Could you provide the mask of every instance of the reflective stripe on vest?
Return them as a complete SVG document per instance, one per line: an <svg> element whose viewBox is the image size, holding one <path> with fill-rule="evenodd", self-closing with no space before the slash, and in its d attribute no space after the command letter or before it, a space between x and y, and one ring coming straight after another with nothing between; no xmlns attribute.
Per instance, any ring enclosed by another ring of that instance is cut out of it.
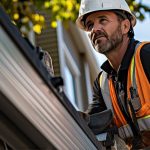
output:
<svg viewBox="0 0 150 150"><path fill-rule="evenodd" d="M114 114L114 113L111 100L110 97L109 89L107 77L107 73L103 71L100 77L100 82L101 92L104 99L105 97L105 104L107 108L107 109L111 109L113 114Z"/></svg>
<svg viewBox="0 0 150 150"><path fill-rule="evenodd" d="M140 51L143 45L148 43L146 42L142 42L144 43L141 43L138 47L136 51L136 53L132 59L132 60L134 59L136 60L131 62L133 63L131 63L129 68L130 68L128 72L128 82L127 86L128 94L128 99L131 99L131 95L130 94L129 89L131 86L137 89L138 95L139 95L142 106L142 107L137 113L136 111L136 116L139 118L143 117L147 115L150 115L150 84L145 74L140 58ZM132 68L136 69L135 70L135 75L131 76L132 72ZM137 83L134 83L135 82Z"/></svg>
<svg viewBox="0 0 150 150"><path fill-rule="evenodd" d="M114 115L113 118L114 116L114 121L118 127L122 126L123 124L127 124L127 123L118 105L116 95L114 89L113 82L112 84L112 79L107 80L109 79L107 79L108 74L107 73L103 71L100 77L99 83L100 81L101 92L105 103L107 107L108 110L108 108L111 109ZM110 92L111 91L113 92Z"/></svg>
<svg viewBox="0 0 150 150"><path fill-rule="evenodd" d="M127 84L128 99L130 99L131 98L129 90L130 87L133 86L136 88L137 88L140 99L142 106L142 108L137 112L136 113L137 118L138 116L138 120L137 120L141 131L148 130L150 129L150 93L149 95L150 89L150 85L148 80L145 74L141 63L140 56L140 51L143 45L147 43L145 43L143 42L136 47L136 51L134 56L132 59L128 72L128 86ZM112 109L114 113L114 121L118 127L119 135L124 139L128 137L132 137L133 135L132 131L130 127L127 123L118 105L115 93L113 84L111 79L107 79L107 73L103 71L100 77L100 85L103 98L108 109L109 107L113 105L113 109ZM147 88L146 90L144 89ZM110 92L111 90L111 94ZM110 101L110 105L109 103Z"/></svg>
<svg viewBox="0 0 150 150"><path fill-rule="evenodd" d="M127 139L125 138L133 137L133 134L131 129L129 125L128 124L121 127L118 129L119 135L122 139ZM138 121L138 126L139 124L140 131L145 131L150 130L150 115L147 116L142 118L140 118L136 121Z"/></svg>

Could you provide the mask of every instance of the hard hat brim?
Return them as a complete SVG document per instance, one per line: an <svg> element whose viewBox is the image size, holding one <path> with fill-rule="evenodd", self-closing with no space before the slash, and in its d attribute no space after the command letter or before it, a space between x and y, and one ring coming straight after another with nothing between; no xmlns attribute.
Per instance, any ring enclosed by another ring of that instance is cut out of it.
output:
<svg viewBox="0 0 150 150"><path fill-rule="evenodd" d="M94 13L100 11L112 11L115 9L110 9L108 10L98 10L86 12L86 13L77 18L76 23L77 26L81 29L86 31L84 21L86 20L83 18L88 18L86 17L92 13ZM132 15L134 14L127 12L129 11L124 10L125 12L129 13L132 17L131 22L133 28L136 24L136 19L135 15ZM124 11L122 9L116 9L122 11Z"/></svg>

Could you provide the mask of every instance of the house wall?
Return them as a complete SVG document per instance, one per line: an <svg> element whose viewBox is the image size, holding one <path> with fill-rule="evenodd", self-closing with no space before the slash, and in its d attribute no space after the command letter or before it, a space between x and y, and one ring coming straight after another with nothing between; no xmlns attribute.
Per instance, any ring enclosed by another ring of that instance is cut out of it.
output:
<svg viewBox="0 0 150 150"><path fill-rule="evenodd" d="M68 65L70 66L70 70L72 70L73 77L74 75L76 79L75 86L76 84L77 104L78 108L83 111L87 109L89 103L91 102L92 98L92 86L95 79L99 72L97 62L93 53L93 49L88 41L87 36L85 33L80 31L74 24L70 22L68 26L65 26L60 22L59 21L57 30L58 36L58 48L60 53L59 56L61 68L63 68L63 66ZM67 60L66 55L70 55L71 59L69 64ZM61 73L64 78L65 78L65 76L64 69L61 69ZM71 66L70 63L71 62L75 64L74 66ZM78 70L77 72L76 74L74 70Z"/></svg>
<svg viewBox="0 0 150 150"><path fill-rule="evenodd" d="M52 58L53 65L54 71L55 76L62 76L64 80L64 90L70 99L73 99L72 102L75 107L80 110L83 111L87 109L89 103L91 103L92 97L92 89L93 83L95 79L99 72L99 67L98 65L91 46L88 42L88 40L86 34L82 32L71 22L66 26L61 23L62 22L58 22L58 27L55 29L50 27L50 15L46 13L42 13L46 18L46 26L41 35L35 35L36 45L42 47L42 49L48 51L50 54ZM65 71L67 66L67 70L71 73L70 75L72 82L70 86L68 82L70 82L66 77ZM73 86L70 92L66 87ZM73 93L75 94L71 94L71 92Z"/></svg>
<svg viewBox="0 0 150 150"><path fill-rule="evenodd" d="M8 17L0 7L0 9L0 58L0 82L1 80L0 89L0 149L7 150L41 149L43 150L70 149L78 149L82 150L86 149L90 149L94 150L99 149L103 149L103 147L89 128L83 119L71 104L65 94L54 86L52 82L53 76L50 75L39 58L39 55L33 45L29 41L22 37L20 33L17 29L11 22ZM58 46L58 51L56 51L58 57L60 68L60 73L63 70L61 62L65 61L73 72L80 78L82 70L88 70L84 62L80 65L85 56L79 53L78 65L74 62L73 52L69 52L67 44L65 44L63 36L57 30ZM39 46L45 46L43 50L47 50L52 45L48 45L50 36L45 39L45 35L41 35L41 38L36 36L37 44L39 41ZM73 42L70 47L76 46ZM80 85L79 80L77 80L78 86ZM62 46L62 51L60 51L60 46ZM62 40L61 44L59 43L60 39ZM63 57L59 56L64 53ZM54 36L56 38L56 31ZM84 83L80 82L82 86Z"/></svg>
<svg viewBox="0 0 150 150"><path fill-rule="evenodd" d="M52 59L53 66L54 70L54 74L57 76L60 76L60 70L59 59L58 46L57 37L57 33L56 29L52 28L51 28L50 24L50 20L51 18L49 13L41 12L40 13L45 16L45 28L43 29L41 34L39 34L41 35L35 34L35 44L36 46L40 46L43 50L48 51Z"/></svg>

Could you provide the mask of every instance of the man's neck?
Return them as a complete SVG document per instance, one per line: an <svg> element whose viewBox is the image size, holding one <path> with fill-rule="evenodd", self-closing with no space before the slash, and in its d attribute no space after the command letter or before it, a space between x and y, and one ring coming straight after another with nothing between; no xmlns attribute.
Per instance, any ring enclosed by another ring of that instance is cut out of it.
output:
<svg viewBox="0 0 150 150"><path fill-rule="evenodd" d="M127 49L129 42L129 38L125 38L121 44L119 45L118 46L118 47L105 54L105 55L108 59L108 60L113 68L114 68L114 70L118 71L119 68L122 61L124 55Z"/></svg>

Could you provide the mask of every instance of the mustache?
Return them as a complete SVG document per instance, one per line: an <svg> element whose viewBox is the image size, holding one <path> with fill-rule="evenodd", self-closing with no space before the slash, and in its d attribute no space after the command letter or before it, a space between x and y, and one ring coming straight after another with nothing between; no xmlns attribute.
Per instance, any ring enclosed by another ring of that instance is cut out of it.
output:
<svg viewBox="0 0 150 150"><path fill-rule="evenodd" d="M95 32L91 33L90 38L93 44L95 44L96 39L100 38L101 37L106 37L108 40L108 36L106 32L104 31L98 30Z"/></svg>

